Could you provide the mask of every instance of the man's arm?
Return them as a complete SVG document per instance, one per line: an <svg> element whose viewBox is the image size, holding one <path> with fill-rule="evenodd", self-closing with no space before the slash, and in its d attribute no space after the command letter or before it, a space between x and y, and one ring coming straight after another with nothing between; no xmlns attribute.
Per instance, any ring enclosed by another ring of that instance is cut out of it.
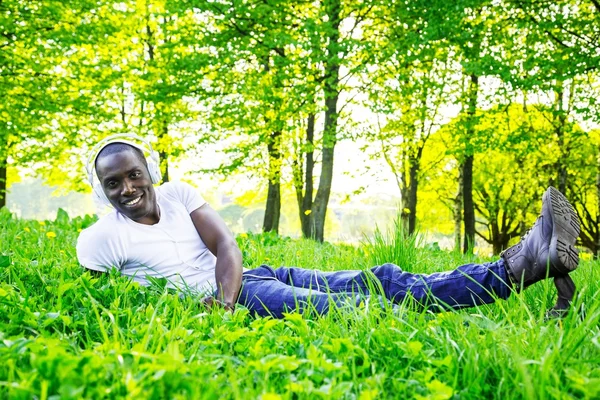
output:
<svg viewBox="0 0 600 400"><path fill-rule="evenodd" d="M220 216L207 204L204 205L193 211L190 215L197 231L208 248L216 257L216 266L215 275L217 287L217 293L216 300L224 303L226 308L233 309L237 300L241 286L242 272L242 256L238 246L232 234Z"/></svg>

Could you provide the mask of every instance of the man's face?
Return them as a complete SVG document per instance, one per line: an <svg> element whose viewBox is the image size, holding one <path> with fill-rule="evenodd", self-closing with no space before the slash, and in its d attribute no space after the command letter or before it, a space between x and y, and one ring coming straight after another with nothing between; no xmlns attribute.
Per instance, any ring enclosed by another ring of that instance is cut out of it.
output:
<svg viewBox="0 0 600 400"><path fill-rule="evenodd" d="M115 209L132 220L142 224L153 225L159 221L159 212L155 193L147 167L133 150L103 156L97 160L96 165L97 174L105 194Z"/></svg>

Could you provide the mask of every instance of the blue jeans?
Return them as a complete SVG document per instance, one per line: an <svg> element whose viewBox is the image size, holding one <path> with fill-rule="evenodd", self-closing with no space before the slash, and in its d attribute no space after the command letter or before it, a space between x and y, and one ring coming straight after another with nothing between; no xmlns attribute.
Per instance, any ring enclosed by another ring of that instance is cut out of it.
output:
<svg viewBox="0 0 600 400"><path fill-rule="evenodd" d="M260 316L270 316L281 318L284 312L296 311L303 312L310 310L319 314L326 314L331 306L358 305L363 301L373 296L381 296L395 304L401 304L409 294L419 307L438 311L468 307L495 302L496 298L507 299L511 292L503 259L501 259L492 263L463 265L452 271L429 274L415 274L403 271L395 264L386 264L363 271L359 270L327 272L297 268L282 267L275 270L265 264L243 274L242 287L238 302Z"/></svg>

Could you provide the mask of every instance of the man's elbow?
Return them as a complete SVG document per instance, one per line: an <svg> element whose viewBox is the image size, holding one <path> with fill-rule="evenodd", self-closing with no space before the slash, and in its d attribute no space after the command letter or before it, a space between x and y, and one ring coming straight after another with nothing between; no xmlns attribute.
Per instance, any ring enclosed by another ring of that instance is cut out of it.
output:
<svg viewBox="0 0 600 400"><path fill-rule="evenodd" d="M217 252L216 256L219 256L219 254L229 254L233 256L239 257L241 260L241 251L235 239L232 237L220 241L217 247Z"/></svg>

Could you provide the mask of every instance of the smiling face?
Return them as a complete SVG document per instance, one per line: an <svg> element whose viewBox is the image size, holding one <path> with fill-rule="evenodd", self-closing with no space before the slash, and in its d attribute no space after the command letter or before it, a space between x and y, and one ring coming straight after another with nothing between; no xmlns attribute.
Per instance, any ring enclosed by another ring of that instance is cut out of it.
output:
<svg viewBox="0 0 600 400"><path fill-rule="evenodd" d="M100 154L96 161L96 171L103 190L113 207L119 212L134 221L142 224L151 225L158 223L159 219L159 211L154 188L146 164L140 155L138 155L133 148L110 154Z"/></svg>

